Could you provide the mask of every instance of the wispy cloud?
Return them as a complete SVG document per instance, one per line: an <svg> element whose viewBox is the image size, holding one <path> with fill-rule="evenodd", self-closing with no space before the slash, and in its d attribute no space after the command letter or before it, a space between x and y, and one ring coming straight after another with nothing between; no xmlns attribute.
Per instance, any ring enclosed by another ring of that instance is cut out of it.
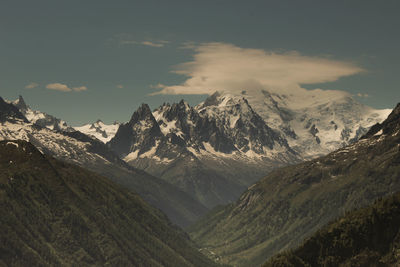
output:
<svg viewBox="0 0 400 267"><path fill-rule="evenodd" d="M170 42L166 41L161 40L161 41L154 42L150 41L142 41L141 44L146 46L157 47L162 47L166 44Z"/></svg>
<svg viewBox="0 0 400 267"><path fill-rule="evenodd" d="M39 86L39 84L35 82L32 82L28 84L24 87L27 89L31 89L35 88Z"/></svg>
<svg viewBox="0 0 400 267"><path fill-rule="evenodd" d="M129 34L119 34L114 37L114 38L110 39L120 45L140 45L158 48L164 47L166 44L170 43L170 41L164 40L150 39L142 40L138 40L131 35Z"/></svg>
<svg viewBox="0 0 400 267"><path fill-rule="evenodd" d="M120 89L124 88L124 86L120 84L116 86L116 87Z"/></svg>
<svg viewBox="0 0 400 267"><path fill-rule="evenodd" d="M72 90L75 91L86 91L87 89L87 87L85 86L81 86L77 87L73 87Z"/></svg>
<svg viewBox="0 0 400 267"><path fill-rule="evenodd" d="M162 89L166 87L166 85L159 83L155 85L150 85L150 88L157 89Z"/></svg>
<svg viewBox="0 0 400 267"><path fill-rule="evenodd" d="M46 84L46 89L60 91L66 92L79 91L83 91L87 90L87 87L85 86L73 87L71 88L66 85L67 84L57 83Z"/></svg>
<svg viewBox="0 0 400 267"><path fill-rule="evenodd" d="M119 42L121 43L119 44L126 45L133 45L131 44L137 45L141 45L153 47L159 48L164 47L164 46L170 42L162 40L160 41L139 41L127 40L123 40Z"/></svg>
<svg viewBox="0 0 400 267"><path fill-rule="evenodd" d="M369 96L369 94L363 93L365 94L361 93L357 93L356 96L363 98L368 98Z"/></svg>
<svg viewBox="0 0 400 267"><path fill-rule="evenodd" d="M173 72L188 77L182 84L164 86L160 83L158 87L162 86L161 90L152 94L210 94L216 91L221 91L240 92L243 90L249 91L262 89L277 90L291 90L301 89L301 84L314 84L335 81L342 77L353 75L365 71L351 62L338 61L322 57L303 56L297 52L276 53L258 49L249 49L241 48L231 44L223 43L206 43L197 45L191 44L186 44L184 48L193 49L194 53L193 60L179 65L174 68Z"/></svg>

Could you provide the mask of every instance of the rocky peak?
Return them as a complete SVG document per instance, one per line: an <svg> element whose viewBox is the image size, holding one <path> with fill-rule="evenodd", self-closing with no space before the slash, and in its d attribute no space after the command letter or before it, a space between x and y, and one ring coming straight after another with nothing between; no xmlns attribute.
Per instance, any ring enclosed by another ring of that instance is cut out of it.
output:
<svg viewBox="0 0 400 267"><path fill-rule="evenodd" d="M371 127L370 130L360 139L364 139L378 134L381 132L381 134L389 135L397 133L400 131L400 103L397 104L397 105L389 115L386 120L385 119L382 123L378 123Z"/></svg>
<svg viewBox="0 0 400 267"><path fill-rule="evenodd" d="M29 107L26 104L26 103L21 95L20 94L18 100L16 100L13 104L22 111L26 111Z"/></svg>
<svg viewBox="0 0 400 267"><path fill-rule="evenodd" d="M154 118L151 111L149 106L148 105L143 103L133 114L131 118L130 122L136 122L141 120Z"/></svg>
<svg viewBox="0 0 400 267"><path fill-rule="evenodd" d="M202 107L204 107L218 105L218 98L220 95L220 94L217 90L216 92L209 96L203 103Z"/></svg>
<svg viewBox="0 0 400 267"><path fill-rule="evenodd" d="M28 122L28 121L25 116L21 113L17 107L4 101L2 97L0 97L0 122L4 122L8 120L14 120L18 119Z"/></svg>
<svg viewBox="0 0 400 267"><path fill-rule="evenodd" d="M150 109L147 104L142 104L133 114L130 121L127 123L120 125L114 137L108 144L119 156L125 156L131 152L138 151L138 155L147 151L152 147L155 146L157 140L158 140L163 136L159 126Z"/></svg>
<svg viewBox="0 0 400 267"><path fill-rule="evenodd" d="M192 108L188 105L188 103L183 100L182 99L179 103L175 103L165 109L164 117L169 121L171 121L175 119L181 119L186 118Z"/></svg>

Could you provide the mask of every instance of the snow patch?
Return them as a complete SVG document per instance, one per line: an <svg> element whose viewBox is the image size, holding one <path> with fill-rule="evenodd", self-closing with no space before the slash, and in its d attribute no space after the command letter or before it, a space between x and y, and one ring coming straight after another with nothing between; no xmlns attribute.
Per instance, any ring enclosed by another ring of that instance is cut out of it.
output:
<svg viewBox="0 0 400 267"><path fill-rule="evenodd" d="M135 150L135 151L130 153L126 156L122 159L127 162L137 159L138 157L139 150Z"/></svg>
<svg viewBox="0 0 400 267"><path fill-rule="evenodd" d="M10 141L5 144L7 145L12 145L18 148L19 146L19 144L15 142Z"/></svg>

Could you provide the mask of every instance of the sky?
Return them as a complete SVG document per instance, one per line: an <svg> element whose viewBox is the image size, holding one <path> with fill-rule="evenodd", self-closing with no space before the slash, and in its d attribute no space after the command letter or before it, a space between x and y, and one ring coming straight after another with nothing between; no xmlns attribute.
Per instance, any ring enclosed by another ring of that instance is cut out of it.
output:
<svg viewBox="0 0 400 267"><path fill-rule="evenodd" d="M216 90L238 91L265 88L278 91L305 89L341 90L349 92L358 101L376 108L393 108L400 100L400 54L398 50L400 46L400 1L357 1L291 1L287 0L271 1L238 1L234 0L174 1L73 0L63 1L2 0L0 4L0 97L11 100L21 95L31 107L48 113L65 120L73 126L101 119L107 123L115 121L127 121L141 103L147 103L153 109L165 102L176 102L183 98L192 105L199 103Z"/></svg>

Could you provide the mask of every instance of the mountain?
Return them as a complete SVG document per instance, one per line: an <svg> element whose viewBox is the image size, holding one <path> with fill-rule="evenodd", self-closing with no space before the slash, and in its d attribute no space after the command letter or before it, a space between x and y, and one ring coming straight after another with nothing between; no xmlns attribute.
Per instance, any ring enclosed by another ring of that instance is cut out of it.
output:
<svg viewBox="0 0 400 267"><path fill-rule="evenodd" d="M119 122L115 122L112 124L108 125L104 123L100 120L97 120L96 122L88 124L83 125L78 127L74 127L74 129L83 133L87 135L93 136L103 142L106 143L112 139L117 131L119 126Z"/></svg>
<svg viewBox="0 0 400 267"><path fill-rule="evenodd" d="M59 161L43 154L27 141L0 141L0 205L2 212L0 219L0 265L5 266L164 266L216 266L213 262L201 255L186 234L171 224L161 212L151 207L137 195L115 184L103 177L79 167Z"/></svg>
<svg viewBox="0 0 400 267"><path fill-rule="evenodd" d="M208 209L194 199L189 195L178 188L159 178L157 178L143 171L130 166L123 161L102 142L97 139L86 135L77 131L69 131L65 132L47 128L28 121L14 105L5 102L0 99L0 117L4 118L1 123L0 130L0 140L15 140L15 139L28 141L37 147L40 151L57 159L76 164L105 176L142 196L149 203L165 212L173 222L183 227L192 223L208 210Z"/></svg>
<svg viewBox="0 0 400 267"><path fill-rule="evenodd" d="M121 125L114 137L106 144L130 165L144 170L177 186L194 197L204 205L210 208L220 204L225 204L233 201L251 184L258 180L264 174L276 166L280 166L299 161L298 155L289 147L285 139L277 132L270 128L258 114L251 108L246 99L239 97L221 97L212 96L196 107L191 107L184 101L172 104L164 104L152 112L146 103L133 113L129 122Z"/></svg>
<svg viewBox="0 0 400 267"><path fill-rule="evenodd" d="M400 260L399 251L400 249L400 192L377 202L366 208L350 212L343 217L336 220L315 233L309 238L298 248L274 256L267 262L263 265L264 267L291 266L295 267L310 266L400 266Z"/></svg>
<svg viewBox="0 0 400 267"><path fill-rule="evenodd" d="M130 165L144 170L177 186L194 197L204 205L210 208L235 201L246 188L260 179L275 168L297 163L326 154L357 140L374 124L383 120L391 110L376 110L356 102L349 94L339 91L306 90L301 94L273 93L265 90L250 94L245 91L240 95L216 92L194 108L183 101L172 104L164 104L152 112L145 103L133 114L130 121L121 125L116 135L106 144Z"/></svg>
<svg viewBox="0 0 400 267"><path fill-rule="evenodd" d="M190 229L191 236L204 250L219 257L221 262L233 264L237 266L255 266L261 264L269 257L279 252L299 245L303 240L334 219L350 210L371 204L377 198L392 194L400 190L400 105L397 106L385 121L372 127L369 132L358 141L322 157L299 164L274 170L264 178L249 188L235 203L215 210Z"/></svg>
<svg viewBox="0 0 400 267"><path fill-rule="evenodd" d="M3 123L7 121L14 122L20 121L21 122L28 122L28 121L18 108L11 104L4 101L4 99L0 97L0 122Z"/></svg>
<svg viewBox="0 0 400 267"><path fill-rule="evenodd" d="M327 90L296 90L289 92L278 92L275 90L266 90L265 89L249 93L242 92L257 113L263 118L270 127L281 133L291 147L301 155L304 159L310 159L327 154L357 140L368 131L369 128L375 124L383 121L389 114L392 110L388 109L377 110L357 102L349 93L343 91Z"/></svg>
<svg viewBox="0 0 400 267"><path fill-rule="evenodd" d="M21 95L20 95L18 99L10 103L17 107L22 114L26 117L29 122L34 123L42 127L45 127L52 130L62 131L66 131L70 132L75 130L72 127L68 126L66 122L53 116L46 113L40 111L32 110L26 103Z"/></svg>

